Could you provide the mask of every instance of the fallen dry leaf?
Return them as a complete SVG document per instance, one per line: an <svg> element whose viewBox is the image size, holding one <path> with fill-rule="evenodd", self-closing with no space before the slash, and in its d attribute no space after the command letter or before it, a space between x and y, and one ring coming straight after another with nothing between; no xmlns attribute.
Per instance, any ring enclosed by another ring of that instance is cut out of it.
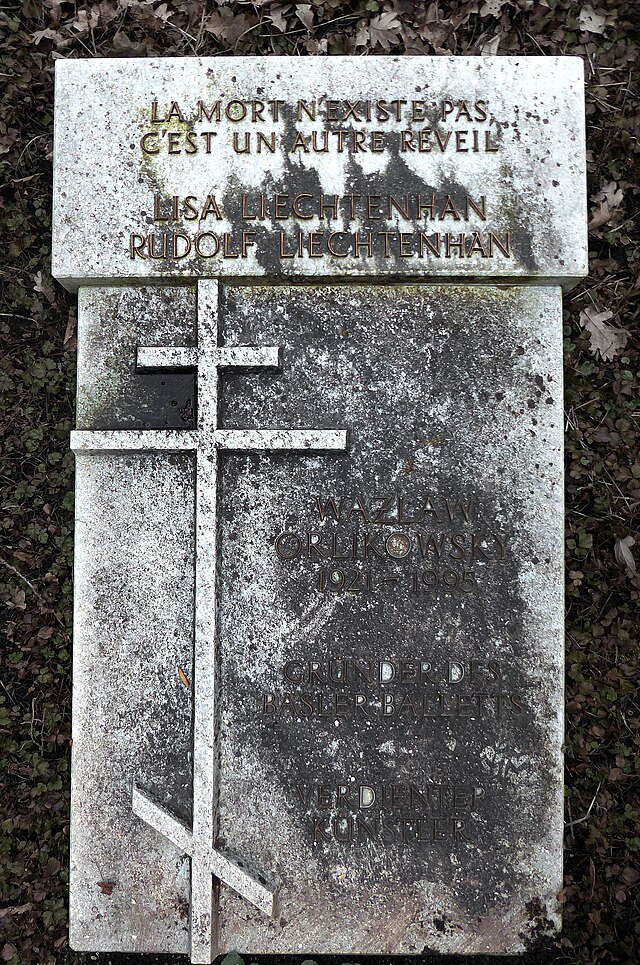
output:
<svg viewBox="0 0 640 965"><path fill-rule="evenodd" d="M52 305L55 301L55 292L52 285L47 284L41 271L38 271L34 277L34 291L44 295Z"/></svg>
<svg viewBox="0 0 640 965"><path fill-rule="evenodd" d="M595 230L610 222L617 209L622 203L624 196L623 192L614 181L608 183L591 199L594 206L591 210L591 219L588 226L590 230Z"/></svg>
<svg viewBox="0 0 640 965"><path fill-rule="evenodd" d="M57 36L56 31L50 28L48 28L37 31L31 35L31 40L36 46L44 39L56 40Z"/></svg>
<svg viewBox="0 0 640 965"><path fill-rule="evenodd" d="M483 44L481 51L481 56L495 56L497 53L499 45L502 39L502 33L499 32L490 40Z"/></svg>
<svg viewBox="0 0 640 965"><path fill-rule="evenodd" d="M386 11L373 18L369 25L369 38L373 44L382 46L384 50L389 50L394 43L396 42L401 31L401 24L395 12L390 11Z"/></svg>
<svg viewBox="0 0 640 965"><path fill-rule="evenodd" d="M500 15L502 8L509 0L486 0L479 12L481 17L489 15L498 18Z"/></svg>
<svg viewBox="0 0 640 965"><path fill-rule="evenodd" d="M635 575L637 569L634 557L631 551L631 547L635 544L635 540L632 536L627 536L622 539L616 539L614 549L615 558L619 565L626 567L628 574L631 576Z"/></svg>
<svg viewBox="0 0 640 965"><path fill-rule="evenodd" d="M612 359L623 349L629 339L628 331L607 324L608 320L614 317L612 311L608 310L599 313L594 306L590 306L581 312L579 319L581 325L590 333L590 348L592 352L597 353L605 360Z"/></svg>
<svg viewBox="0 0 640 965"><path fill-rule="evenodd" d="M190 688L190 683L183 670L179 665L178 668L178 672L180 679L185 686L185 687Z"/></svg>
<svg viewBox="0 0 640 965"><path fill-rule="evenodd" d="M0 920L6 917L23 914L31 911L34 907L33 903L24 903L26 904L15 906L11 906L1 909L0 910Z"/></svg>
<svg viewBox="0 0 640 965"><path fill-rule="evenodd" d="M311 4L305 2L305 4L296 4L296 15L308 30L312 30L314 17L313 10Z"/></svg>
<svg viewBox="0 0 640 965"><path fill-rule="evenodd" d="M586 4L582 9L579 15L578 21L581 30L596 34L604 34L607 21L606 15L594 10L590 4Z"/></svg>
<svg viewBox="0 0 640 965"><path fill-rule="evenodd" d="M22 610L26 610L26 592L22 589L17 589L13 596L13 606L17 609Z"/></svg>
<svg viewBox="0 0 640 965"><path fill-rule="evenodd" d="M287 23L285 14L290 8L289 4L280 4L269 8L269 16L275 28L281 32L285 32L287 29Z"/></svg>
<svg viewBox="0 0 640 965"><path fill-rule="evenodd" d="M63 348L67 348L69 350L73 350L77 347L76 330L76 317L75 312L70 312L63 339Z"/></svg>
<svg viewBox="0 0 640 965"><path fill-rule="evenodd" d="M111 896L113 892L114 886L114 882L100 881L102 882L97 882L97 885L100 889L103 895Z"/></svg>
<svg viewBox="0 0 640 965"><path fill-rule="evenodd" d="M251 21L241 13L235 14L230 10L222 9L213 13L209 18L204 28L206 31L211 33L219 39L224 40L233 45L249 30L252 25Z"/></svg>

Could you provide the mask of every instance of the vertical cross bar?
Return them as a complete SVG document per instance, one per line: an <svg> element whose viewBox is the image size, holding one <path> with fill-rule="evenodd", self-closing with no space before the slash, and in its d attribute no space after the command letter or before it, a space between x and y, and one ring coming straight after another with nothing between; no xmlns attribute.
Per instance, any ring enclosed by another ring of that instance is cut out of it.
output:
<svg viewBox="0 0 640 965"><path fill-rule="evenodd" d="M193 965L210 965L218 952L218 891L221 880L267 915L276 915L277 888L238 858L215 847L219 769L217 741L219 643L217 629L217 593L218 587L217 480L219 451L319 451L344 450L347 446L347 430L279 429L218 429L219 368L280 368L280 349L275 346L219 346L219 288L216 280L199 281L197 291L198 346L140 346L137 352L138 369L197 368L198 430L190 431L74 432L73 447L84 451L196 451L195 533L195 595L193 689L193 811L192 831L136 786L132 789L132 810L191 858L191 902L190 956Z"/></svg>
<svg viewBox="0 0 640 965"><path fill-rule="evenodd" d="M214 816L217 775L216 745L216 704L217 640L216 625L217 559L217 472L218 454L214 443L218 413L218 369L216 356L218 341L218 282L209 280L199 282L197 292L198 355L197 380L199 442L196 459L196 539L194 661L193 788L193 829L191 867L191 962L209 965L217 955L217 916L216 912L218 883L211 874L210 856L214 838Z"/></svg>

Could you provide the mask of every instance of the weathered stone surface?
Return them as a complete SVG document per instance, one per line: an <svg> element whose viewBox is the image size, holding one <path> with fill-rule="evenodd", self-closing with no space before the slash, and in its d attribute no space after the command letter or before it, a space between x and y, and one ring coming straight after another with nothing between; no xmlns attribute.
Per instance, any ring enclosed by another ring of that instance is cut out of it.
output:
<svg viewBox="0 0 640 965"><path fill-rule="evenodd" d="M76 459L76 528L75 532L73 714L70 906L70 943L79 950L150 951L182 952L188 943L189 862L132 813L132 782L139 781L184 820L192 818L192 773L191 694L177 676L179 667L191 676L194 587L193 457L153 453L78 455ZM195 294L187 289L144 290L86 289L79 294L77 425L86 429L185 426L194 402L193 376L149 376L135 372L135 345L194 342Z"/></svg>
<svg viewBox="0 0 640 965"><path fill-rule="evenodd" d="M371 276L516 279L570 285L587 273L583 82L580 58L480 57L254 58L57 60L56 64L55 166L53 273L68 288L95 282L146 282L205 276Z"/></svg>
<svg viewBox="0 0 640 965"><path fill-rule="evenodd" d="M349 430L348 451L219 453L217 466L217 627L209 646L217 677L214 754L215 845L279 888L279 910L271 919L225 883L213 897L220 914L218 950L302 953L506 952L520 950L542 924L557 927L562 835L562 453L561 290L488 286L222 286L217 321L219 346L282 347L281 371L222 369L216 417L219 430L259 430ZM86 453L79 456L76 597L72 945L86 949L187 951L188 859L132 812L133 782L191 827L191 709L193 671L195 466L199 453ZM196 289L98 289L81 291L79 429L190 432L206 450L216 444L202 414L181 429L170 414L177 408L194 418L193 380L168 384L169 373L134 368L138 347L196 345L195 315L213 307L210 282ZM111 896L101 894L100 880L114 883Z"/></svg>
<svg viewBox="0 0 640 965"><path fill-rule="evenodd" d="M78 427L71 440L78 457L71 900L71 943L76 949L187 952L194 963L210 962L219 951L302 953L512 952L559 926L562 829L562 470L561 285L569 286L587 271L581 61L563 58L237 58L194 60L57 62L53 273L70 289L80 285Z"/></svg>

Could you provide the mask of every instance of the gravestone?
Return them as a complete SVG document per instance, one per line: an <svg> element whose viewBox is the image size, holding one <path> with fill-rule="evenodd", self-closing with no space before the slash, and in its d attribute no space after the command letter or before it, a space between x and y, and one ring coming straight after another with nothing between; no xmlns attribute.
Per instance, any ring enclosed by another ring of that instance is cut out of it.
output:
<svg viewBox="0 0 640 965"><path fill-rule="evenodd" d="M567 58L248 58L57 61L53 273L78 299L77 469L70 940L76 950L184 953L203 964L222 952L317 954L519 953L560 928L557 895L562 885L563 549L562 292L587 272L582 62Z"/></svg>

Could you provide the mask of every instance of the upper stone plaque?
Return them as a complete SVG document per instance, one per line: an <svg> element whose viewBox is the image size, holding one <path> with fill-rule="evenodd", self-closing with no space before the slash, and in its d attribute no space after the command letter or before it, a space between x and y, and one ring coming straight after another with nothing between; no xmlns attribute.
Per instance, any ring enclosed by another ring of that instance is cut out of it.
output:
<svg viewBox="0 0 640 965"><path fill-rule="evenodd" d="M576 58L246 58L57 61L56 83L53 275L70 290L87 283L118 281L142 282L203 276L382 276L533 280L570 286L587 273L583 82L582 62Z"/></svg>

